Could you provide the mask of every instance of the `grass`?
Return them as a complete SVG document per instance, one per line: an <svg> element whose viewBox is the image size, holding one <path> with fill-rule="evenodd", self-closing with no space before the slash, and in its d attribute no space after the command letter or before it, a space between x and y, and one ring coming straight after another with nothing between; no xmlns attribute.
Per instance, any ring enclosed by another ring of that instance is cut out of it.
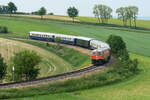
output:
<svg viewBox="0 0 150 100"><path fill-rule="evenodd" d="M121 36L123 38L127 45L127 47L130 52L146 56L150 56L150 52L149 54L150 48L149 44L150 42L150 35L149 33L139 32L130 31L114 29L108 27L98 26L93 25L79 24L75 23L58 21L48 20L43 20L28 18L4 17L1 16L0 19L1 17L0 21L1 25L3 25L7 26L11 33L9 34L1 34L0 36L20 37L27 38L28 36L28 32L31 31L51 32L66 34L77 35L85 36L95 38L102 41L106 41L106 40L110 34L113 34Z"/></svg>
<svg viewBox="0 0 150 100"><path fill-rule="evenodd" d="M100 26L89 24L83 24L67 22L50 20L44 19L46 20L41 20L32 18L16 17L2 17L1 15L0 23L3 25L7 26L11 33L12 34L1 34L0 36L9 37L7 36L14 37L18 37L27 38L28 36L28 32L33 30L34 31L39 31L52 32L65 34L80 35L95 38L99 40L106 41L106 40L110 34L114 34L123 37L123 38L127 44L127 47L130 52L136 54L132 54L130 55L134 58L138 58L140 62L140 63L139 67L144 70L138 75L122 82L110 85L100 87L86 90L82 90L70 93L53 94L29 98L21 98L18 100L34 100L38 98L39 97L39 100L55 99L60 100L68 100L66 99L72 100L76 99L81 100L129 100L149 100L150 98L149 94L150 92L149 82L150 69L149 71L150 65L150 52L149 54L150 48L149 44L150 42L150 32L139 31L133 30L128 30L111 28L106 26ZM148 28L149 26L149 21L140 21L138 25L139 27ZM117 21L113 20L120 25L120 21L116 22ZM144 55L142 56L138 56L140 55ZM149 56L147 57L143 57L145 56Z"/></svg>
<svg viewBox="0 0 150 100"><path fill-rule="evenodd" d="M44 18L47 19L55 20L64 21L72 21L72 18L71 18L67 16L53 15L45 15ZM81 23L83 22L96 23L94 24L98 23L98 19L94 17L90 17L78 16L80 17L76 17L75 20L77 22L81 22ZM150 21L148 20L137 20L137 28L140 29L149 29L150 31ZM110 19L108 24L110 24L112 26L118 26L122 27L123 25L122 21L116 18L111 18L113 19ZM27 15L13 14L15 15L11 15L17 17L34 18L40 19L40 16L36 15ZM0 15L3 16L10 16L8 15ZM129 27L129 22L127 24ZM133 24L132 22L132 26L135 26Z"/></svg>
<svg viewBox="0 0 150 100"><path fill-rule="evenodd" d="M69 48L62 46L61 49L59 49L57 53L56 49L56 45L50 45L48 48L45 43L32 41L25 41L25 40L21 42L19 41L10 40L2 38L0 38L0 53L4 58L6 63L9 65L8 70L10 72L11 70L12 64L11 59L14 55L14 53L16 53L24 49L33 50L37 52L42 58L42 62L39 64L40 70L40 75L37 77L45 77L47 76L59 74L74 70L87 66L90 62L89 60L90 60L89 56L85 54L83 54L70 48ZM10 74L11 77L11 74L9 72L8 77ZM8 78L9 81L9 77Z"/></svg>
<svg viewBox="0 0 150 100"><path fill-rule="evenodd" d="M13 100L36 100L38 97L38 100L46 100L50 99L59 100L67 100L68 98L71 100L77 99L78 100L149 100L150 98L150 94L149 96L150 90L150 85L149 87L150 79L149 81L150 71L150 58L148 57L141 56L133 54L131 54L131 57L134 58L138 58L139 62L139 68L142 69L142 72L136 76L124 81L110 85L102 86L103 87L94 88L86 90L82 90L74 92L68 93L63 93L53 94L35 97L28 98L24 98L12 99Z"/></svg>
<svg viewBox="0 0 150 100"><path fill-rule="evenodd" d="M42 62L39 65L40 70L41 68L40 73L38 77L43 77L56 74L67 72L73 69L71 64L70 64L55 54L46 50L42 49L39 47L35 46L20 42L12 40L11 40L0 38L0 53L4 58L5 62L9 65L8 70L9 71L11 71L12 64L11 59L14 55L14 53L16 53L20 51L25 49L32 50L36 51L42 58ZM60 63L58 64L57 62L59 61Z"/></svg>
<svg viewBox="0 0 150 100"><path fill-rule="evenodd" d="M150 21L148 20L137 20L137 27L141 28L142 30L142 28L149 29L150 29ZM98 19L94 17L87 17L79 16L81 17L77 17L76 19L82 21L80 22L85 22L98 23ZM108 23L114 25L123 26L123 24L121 20L114 18L112 19L110 19ZM128 21L128 25L129 27L129 23ZM132 26L134 26L133 23Z"/></svg>
<svg viewBox="0 0 150 100"><path fill-rule="evenodd" d="M90 56L86 54L80 53L80 52L75 50L71 48L68 48L62 45L60 45L58 49L57 44L49 44L49 46L46 46L46 43L34 41L24 40L19 40L21 41L32 45L37 46L53 53L60 57L67 62L72 65L72 69L76 70L80 68L86 67L87 66L91 63L90 60Z"/></svg>
<svg viewBox="0 0 150 100"><path fill-rule="evenodd" d="M150 94L149 96L150 90L149 92L150 88L149 84L150 82L149 78L150 70L150 59L149 57L145 57L137 55L132 55L133 58L138 58L139 62L140 60L140 65L139 65L142 70L143 68L143 70L140 75L138 75L135 77L127 81L125 81L119 84L116 84L108 86L102 88L98 88L90 90L80 92L81 94L80 96L86 97L86 96L90 98L100 99L101 98L103 100L111 100L109 99L114 100L149 100L150 98Z"/></svg>

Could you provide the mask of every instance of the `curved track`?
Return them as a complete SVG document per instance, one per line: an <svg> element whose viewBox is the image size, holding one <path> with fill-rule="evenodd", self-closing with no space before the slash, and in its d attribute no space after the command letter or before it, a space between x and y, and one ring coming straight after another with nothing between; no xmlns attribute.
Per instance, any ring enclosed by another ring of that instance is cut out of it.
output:
<svg viewBox="0 0 150 100"><path fill-rule="evenodd" d="M0 88L12 88L23 87L37 85L44 83L54 82L57 81L67 79L76 77L84 75L88 73L94 72L99 70L103 70L107 67L111 65L114 61L114 59L115 58L111 57L111 60L107 63L103 65L99 66L92 66L88 67L78 70L70 72L64 73L65 74L60 74L52 76L46 77L41 78L28 81L15 82L11 83L0 84Z"/></svg>

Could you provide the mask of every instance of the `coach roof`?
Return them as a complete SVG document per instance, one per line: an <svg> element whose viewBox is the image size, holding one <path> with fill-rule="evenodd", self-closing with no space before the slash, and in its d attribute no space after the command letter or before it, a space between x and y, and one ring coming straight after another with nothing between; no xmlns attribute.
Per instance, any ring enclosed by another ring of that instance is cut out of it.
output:
<svg viewBox="0 0 150 100"><path fill-rule="evenodd" d="M94 38L83 37L81 36L77 36L77 40L78 39L89 41L94 40Z"/></svg>
<svg viewBox="0 0 150 100"><path fill-rule="evenodd" d="M41 32L31 31L30 34L34 34L45 35L55 35L55 33L53 33Z"/></svg>

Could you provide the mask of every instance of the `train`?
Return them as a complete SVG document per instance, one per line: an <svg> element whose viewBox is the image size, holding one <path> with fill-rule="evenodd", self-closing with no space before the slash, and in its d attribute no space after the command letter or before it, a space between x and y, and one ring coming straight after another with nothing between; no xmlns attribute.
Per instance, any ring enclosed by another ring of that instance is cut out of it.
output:
<svg viewBox="0 0 150 100"><path fill-rule="evenodd" d="M54 33L40 32L33 31L29 32L29 38L31 39L42 40L50 42L55 42L57 37L58 38L59 38L61 43L67 44L70 45L79 46L85 48L90 49L92 50L91 57L91 61L93 65L97 65L105 63L109 61L111 57L111 54L110 47L107 43L100 41L97 40L93 38L91 38L80 36L65 35L63 34Z"/></svg>

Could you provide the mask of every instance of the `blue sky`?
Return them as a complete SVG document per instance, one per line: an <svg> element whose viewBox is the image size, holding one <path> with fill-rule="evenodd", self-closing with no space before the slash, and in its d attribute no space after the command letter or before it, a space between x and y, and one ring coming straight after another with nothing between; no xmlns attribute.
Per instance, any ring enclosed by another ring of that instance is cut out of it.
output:
<svg viewBox="0 0 150 100"><path fill-rule="evenodd" d="M0 5L5 5L9 2L11 1L15 3L17 5L18 9L18 11L29 12L35 11L39 9L39 8L43 6L49 11L47 12L52 12L57 15L66 15L66 11L69 6L74 6L79 9L79 15L82 16L93 16L92 10L95 4L104 4L109 6L114 10L113 12L113 16L118 16L115 14L115 10L120 7L123 6L127 6L131 5L138 6L139 8L139 16L142 17L150 17L150 0L0 0Z"/></svg>

